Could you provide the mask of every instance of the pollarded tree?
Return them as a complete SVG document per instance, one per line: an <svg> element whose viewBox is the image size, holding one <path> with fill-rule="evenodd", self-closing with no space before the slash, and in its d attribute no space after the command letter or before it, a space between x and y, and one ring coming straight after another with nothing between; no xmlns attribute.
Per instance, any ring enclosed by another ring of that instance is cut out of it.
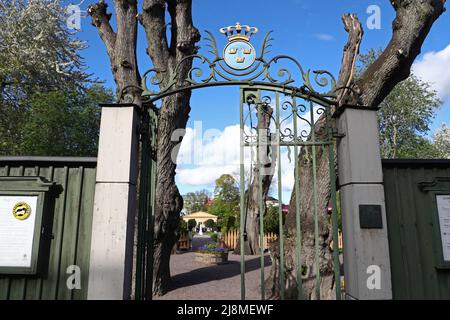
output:
<svg viewBox="0 0 450 320"><path fill-rule="evenodd" d="M102 0L97 3L89 6L88 12L92 18L92 23L97 29L100 36L106 47L112 71L116 85L116 91L119 102L131 101L138 106L142 105L140 85L141 80L136 55L138 24L141 23L145 32L148 46L147 52L155 69L163 70L171 74L182 59L197 52L196 44L200 38L200 34L193 24L192 17L192 0L144 0L141 14L139 13L137 0L113 0L116 22L115 30L110 23L111 14L107 12L107 4ZM187 123L190 106L191 91L184 91L165 98L159 112L157 134L158 138L156 155L157 159L154 243L154 294L160 295L166 292L170 279L169 263L171 251L176 241L179 222L179 214L183 206L183 200L175 183L176 157L178 151L176 147L181 141L173 141L172 134L176 129L184 129ZM192 65L192 61L188 59L178 70L179 78L178 86L182 85ZM166 87L168 79L160 83L161 87ZM166 12L171 19L166 22Z"/></svg>
<svg viewBox="0 0 450 320"><path fill-rule="evenodd" d="M393 24L393 32L391 40L383 52L366 70L355 82L355 66L358 56L363 34L362 26L355 15L345 15L343 19L345 30L349 33L348 41L344 48L342 62L337 87L350 87L354 90L342 90L337 101L339 105L347 102L367 106L378 106L382 102L398 83L408 78L413 62L420 53L421 47L433 24L445 11L445 0L423 0L419 1L401 0L390 0L396 15ZM318 187L317 197L318 201L317 205L318 211L320 260L319 271L321 275L321 299L334 298L335 281L333 274L333 264L330 246L332 235L327 208L330 197L330 185L328 156L319 151L316 155ZM304 276L302 280L304 296L308 299L315 299L315 268L314 239L313 194L312 189L301 192L302 243L302 253ZM289 213L286 218L285 227L286 240L285 242L286 298L297 298L296 285L297 287L295 236L295 192L291 197ZM275 242L270 250L273 263L266 287L270 294L275 297L279 296L279 247ZM299 158L298 166L301 173L300 180L300 186L311 186L312 169L308 164L306 157L312 153L302 148ZM325 123L323 118L317 121L314 129L318 131Z"/></svg>

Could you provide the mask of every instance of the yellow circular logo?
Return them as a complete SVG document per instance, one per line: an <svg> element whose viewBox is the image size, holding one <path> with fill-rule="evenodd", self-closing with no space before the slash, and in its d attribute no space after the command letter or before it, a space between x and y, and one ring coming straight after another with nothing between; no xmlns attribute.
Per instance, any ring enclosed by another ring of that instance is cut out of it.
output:
<svg viewBox="0 0 450 320"><path fill-rule="evenodd" d="M24 220L28 218L30 216L31 212L31 207L25 202L20 202L16 204L13 209L13 214L16 219L20 220Z"/></svg>

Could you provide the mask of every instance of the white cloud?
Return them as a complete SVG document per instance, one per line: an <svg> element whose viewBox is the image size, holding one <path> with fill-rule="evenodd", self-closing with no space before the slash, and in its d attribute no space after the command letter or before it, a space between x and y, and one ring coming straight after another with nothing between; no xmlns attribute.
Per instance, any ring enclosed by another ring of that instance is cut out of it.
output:
<svg viewBox="0 0 450 320"><path fill-rule="evenodd" d="M236 170L237 166L230 165L226 166L207 166L192 168L186 168L177 170L177 177L180 183L192 185L197 186L211 186L217 178L218 178L223 174L236 174Z"/></svg>
<svg viewBox="0 0 450 320"><path fill-rule="evenodd" d="M440 51L436 52L433 51L425 53L422 58L415 62L412 69L415 75L416 75L424 81L429 83L432 85L433 89L437 91L441 99L445 101L450 99L450 43L446 48Z"/></svg>
<svg viewBox="0 0 450 320"><path fill-rule="evenodd" d="M286 147L283 147L281 153L281 157L282 168L281 166L282 175L281 173L282 188L284 192L291 192L294 185L294 160L293 147L291 147L290 161L288 155L288 151ZM278 162L275 170L275 174L273 178L273 185L276 189L278 185ZM282 199L285 200L290 200L288 199Z"/></svg>
<svg viewBox="0 0 450 320"><path fill-rule="evenodd" d="M230 174L238 178L240 170L239 129L239 125L233 125L225 128L218 137L208 142L203 142L201 154L193 164L190 162L195 156L195 146L199 147L199 143L194 142L195 131L191 128L188 128L180 150L180 154L178 159L177 178L178 183L194 186L203 187L212 187L216 179L223 174ZM289 160L287 147L282 147L281 155L282 167L282 186L284 192L290 192L294 184L294 161L293 147L291 147ZM251 153L250 148L245 148L244 159L246 174L246 179L248 179L250 164ZM273 183L274 188L277 188L277 173L278 167L276 167Z"/></svg>
<svg viewBox="0 0 450 320"><path fill-rule="evenodd" d="M321 33L317 33L313 35L316 39L323 41L330 41L334 40L334 36L330 35L331 34Z"/></svg>
<svg viewBox="0 0 450 320"><path fill-rule="evenodd" d="M194 128L187 128L186 133L180 148L180 152L177 161L178 166L177 171L177 183L204 188L209 188L213 186L216 179L226 173L231 174L238 178L240 170L240 150L239 146L240 136L240 126L237 124L228 126L222 131L215 129L210 129L203 131L201 122L194 122ZM291 192L294 184L294 148L290 147L290 161L288 155L289 152L287 147L281 147L282 176L282 184L283 192ZM303 120L299 118L298 123L298 133L302 132L306 137L309 133L309 124ZM251 161L251 153L250 148L245 148L244 159L245 169L247 173L247 180ZM293 129L292 117L288 117L282 125L282 132L288 133L285 129ZM273 189L277 190L277 173L278 168L276 166L273 182ZM304 118L310 120L311 114L308 110L299 114ZM314 106L313 111L317 114L319 106ZM272 132L276 131L272 122ZM246 126L246 133L250 129ZM316 116L315 121L320 117Z"/></svg>
<svg viewBox="0 0 450 320"><path fill-rule="evenodd" d="M180 153L176 162L183 167L188 165L211 167L231 165L239 165L239 153L240 127L238 124L226 127L223 131L215 129L210 129L203 131L202 122L194 122L194 128L186 128L186 134L180 148Z"/></svg>
<svg viewBox="0 0 450 320"><path fill-rule="evenodd" d="M239 173L240 153L239 145L240 137L240 125L227 126L223 131L209 129L203 132L201 122L196 122L193 128L187 128L177 161L178 166L177 171L177 179L179 183L184 184L198 186L211 186L220 175L228 173L235 175ZM245 155L245 163L249 163L251 158L248 151Z"/></svg>

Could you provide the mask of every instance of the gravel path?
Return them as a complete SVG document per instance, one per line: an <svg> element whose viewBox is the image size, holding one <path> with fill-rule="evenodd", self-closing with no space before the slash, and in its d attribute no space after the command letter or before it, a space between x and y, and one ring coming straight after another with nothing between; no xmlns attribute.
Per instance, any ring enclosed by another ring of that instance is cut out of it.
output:
<svg viewBox="0 0 450 320"><path fill-rule="evenodd" d="M212 300L217 299L232 300L236 300L240 299L240 256L229 252L229 264L214 266L202 266L194 263L194 253L190 252L171 255L171 268L172 282L170 290L167 294L161 297L155 297L156 299L167 300ZM245 276L246 280L246 299L260 299L260 260L259 256L246 256L246 272ZM193 240L193 246L199 246L211 242L210 238L206 236L198 237L197 235ZM270 258L266 253L265 260L265 277L268 277L270 266Z"/></svg>

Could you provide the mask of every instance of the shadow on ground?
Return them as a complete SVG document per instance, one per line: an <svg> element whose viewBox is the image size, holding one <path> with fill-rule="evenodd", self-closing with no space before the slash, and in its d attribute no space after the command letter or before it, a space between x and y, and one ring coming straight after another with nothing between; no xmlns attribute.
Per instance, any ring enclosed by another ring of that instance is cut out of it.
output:
<svg viewBox="0 0 450 320"><path fill-rule="evenodd" d="M168 292L181 288L200 284L212 281L217 281L237 276L241 274L240 266L240 262L231 260L228 264L196 268L190 271L172 276L171 284ZM245 261L245 270L247 273L261 268L260 257L256 257ZM267 267L271 265L270 256L264 256L264 266Z"/></svg>

